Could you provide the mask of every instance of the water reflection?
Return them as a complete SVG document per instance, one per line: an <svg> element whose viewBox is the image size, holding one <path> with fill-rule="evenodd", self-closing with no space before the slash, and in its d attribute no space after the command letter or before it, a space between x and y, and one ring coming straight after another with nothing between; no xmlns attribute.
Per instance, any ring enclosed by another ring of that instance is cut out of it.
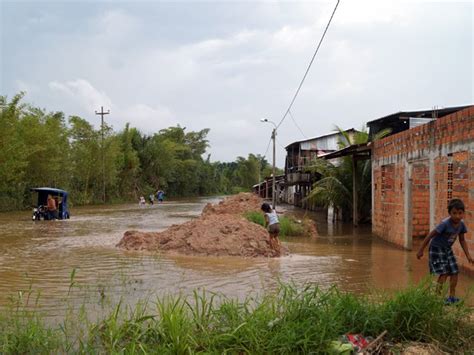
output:
<svg viewBox="0 0 474 355"><path fill-rule="evenodd" d="M136 299L158 295L182 293L188 295L198 288L242 298L254 293L277 289L279 282L314 283L326 288L334 284L347 291L366 292L374 288L395 289L421 279L427 272L427 260L418 261L414 253L401 250L371 236L369 228L364 227L353 230L349 225L335 225L331 231L322 214L306 214L317 220L320 237L314 238L294 238L287 242L292 255L278 259L246 259L227 257L198 257L167 255L119 250L115 247L125 230L136 229L148 231L161 230L173 224L181 223L199 215L205 204L217 199L197 199L177 201L141 208L135 205L98 206L74 209L70 221L31 221L28 212L5 213L0 215L0 281L0 306L7 305L9 295L31 288L41 293L40 304L43 310L52 315L59 314L64 310L63 304L65 298L77 304L85 302L97 306L104 298L116 300L120 297L132 304ZM460 294L464 293L473 280L462 274L458 286ZM74 288L70 293L71 271L75 269Z"/></svg>

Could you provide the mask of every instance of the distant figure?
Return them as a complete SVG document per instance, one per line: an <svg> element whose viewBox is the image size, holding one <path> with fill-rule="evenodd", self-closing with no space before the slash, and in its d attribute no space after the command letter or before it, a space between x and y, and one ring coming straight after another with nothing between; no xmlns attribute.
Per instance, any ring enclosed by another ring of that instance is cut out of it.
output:
<svg viewBox="0 0 474 355"><path fill-rule="evenodd" d="M154 194L150 194L149 197L149 201L151 205L154 205Z"/></svg>
<svg viewBox="0 0 474 355"><path fill-rule="evenodd" d="M52 196L51 194L48 194L47 201L47 212L48 220L53 220L58 218L57 205L56 201Z"/></svg>
<svg viewBox="0 0 474 355"><path fill-rule="evenodd" d="M143 207L146 206L146 202L144 197L142 195L139 200L139 207Z"/></svg>
<svg viewBox="0 0 474 355"><path fill-rule="evenodd" d="M269 241L270 247L276 251L279 256L281 252L280 247L279 235L280 227L279 220L275 210L271 208L271 206L267 203L263 203L260 209L264 212L265 222L265 227L268 227L269 237Z"/></svg>
<svg viewBox="0 0 474 355"><path fill-rule="evenodd" d="M162 190L158 190L156 194L158 202L161 203L162 203L164 199L164 195L165 195L163 191Z"/></svg>
<svg viewBox="0 0 474 355"><path fill-rule="evenodd" d="M283 202L283 199L284 195L282 190L281 189L278 196L279 198L279 202Z"/></svg>
<svg viewBox="0 0 474 355"><path fill-rule="evenodd" d="M459 235L459 241L469 263L474 263L470 255L464 236L468 231L463 221L465 210L464 203L459 199L452 199L448 206L449 217L444 219L424 240L417 254L418 259L422 258L425 247L430 243L429 252L429 269L432 274L438 275L438 282L437 291L439 292L449 276L450 284L449 296L444 303L448 304L459 302L459 298L455 297L455 290L458 279L458 267L452 247Z"/></svg>

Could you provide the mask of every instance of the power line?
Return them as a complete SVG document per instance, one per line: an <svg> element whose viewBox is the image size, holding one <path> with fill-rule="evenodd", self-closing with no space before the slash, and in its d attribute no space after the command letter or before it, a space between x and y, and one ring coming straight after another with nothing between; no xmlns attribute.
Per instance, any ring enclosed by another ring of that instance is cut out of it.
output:
<svg viewBox="0 0 474 355"><path fill-rule="evenodd" d="M280 142L281 141L277 140L276 141L281 148L286 149Z"/></svg>
<svg viewBox="0 0 474 355"><path fill-rule="evenodd" d="M308 137L304 134L304 133L300 127L297 123L292 114L291 111L288 111L289 114L295 125L301 133L305 139L306 138Z"/></svg>
<svg viewBox="0 0 474 355"><path fill-rule="evenodd" d="M306 71L299 85L289 106L284 115L279 123L278 122L277 128L281 125L290 111L291 108L296 99L309 71L314 60L318 52L324 38L331 22L338 6L340 1L341 0L337 0L337 2L331 16L325 29L320 40Z"/></svg>
<svg viewBox="0 0 474 355"><path fill-rule="evenodd" d="M268 152L272 138L271 136L268 142L267 147L263 156L263 158L265 158Z"/></svg>

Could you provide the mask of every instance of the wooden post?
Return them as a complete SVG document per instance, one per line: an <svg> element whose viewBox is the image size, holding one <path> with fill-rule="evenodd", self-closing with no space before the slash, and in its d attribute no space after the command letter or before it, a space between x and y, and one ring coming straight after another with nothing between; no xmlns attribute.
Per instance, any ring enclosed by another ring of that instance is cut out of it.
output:
<svg viewBox="0 0 474 355"><path fill-rule="evenodd" d="M358 226L358 205L357 184L357 163L356 156L354 155L352 156L353 168L353 226L356 227Z"/></svg>

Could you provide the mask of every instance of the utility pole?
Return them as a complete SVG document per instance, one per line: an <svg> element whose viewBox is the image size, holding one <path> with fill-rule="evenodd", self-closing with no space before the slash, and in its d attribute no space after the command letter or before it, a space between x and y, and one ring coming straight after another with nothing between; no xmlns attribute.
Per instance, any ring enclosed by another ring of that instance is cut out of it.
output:
<svg viewBox="0 0 474 355"><path fill-rule="evenodd" d="M276 133L276 128L274 128L272 132L273 148L273 173L272 192L272 201L273 209L276 209L276 182L275 169L276 151L275 147Z"/></svg>
<svg viewBox="0 0 474 355"><path fill-rule="evenodd" d="M110 114L110 110L106 110L108 111L104 113L103 106L101 106L101 111L99 112L95 111L95 114L101 116L101 140L102 160L102 165L103 185L103 203L107 202L106 201L106 191L105 170L105 161L104 132L104 115Z"/></svg>
<svg viewBox="0 0 474 355"><path fill-rule="evenodd" d="M261 196L261 186L260 182L261 178L261 159L259 159L258 170L258 194L260 198Z"/></svg>

